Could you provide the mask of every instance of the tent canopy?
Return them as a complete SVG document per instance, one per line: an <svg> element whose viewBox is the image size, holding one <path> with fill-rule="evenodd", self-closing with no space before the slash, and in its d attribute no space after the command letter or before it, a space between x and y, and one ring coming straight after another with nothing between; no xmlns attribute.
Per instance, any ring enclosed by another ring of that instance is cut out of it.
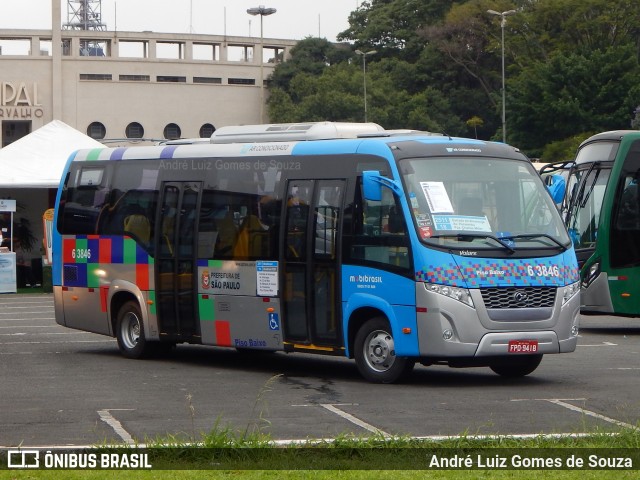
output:
<svg viewBox="0 0 640 480"><path fill-rule="evenodd" d="M57 119L49 123L5 147L0 150L0 188L57 188L63 171L70 154L78 149L87 148L103 148L104 145L62 122Z"/></svg>

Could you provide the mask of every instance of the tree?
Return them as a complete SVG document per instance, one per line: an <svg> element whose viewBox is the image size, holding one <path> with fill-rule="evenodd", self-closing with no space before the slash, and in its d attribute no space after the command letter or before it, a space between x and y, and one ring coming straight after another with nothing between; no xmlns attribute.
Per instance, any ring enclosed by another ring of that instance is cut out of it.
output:
<svg viewBox="0 0 640 480"><path fill-rule="evenodd" d="M307 37L296 44L291 50L291 58L284 62L277 65L269 80L270 88L282 88L286 90L293 77L300 73L307 73L313 75L320 75L327 66L345 61L352 56L351 50L349 46L340 47L323 38L319 38Z"/></svg>
<svg viewBox="0 0 640 480"><path fill-rule="evenodd" d="M423 40L417 33L426 26L440 22L453 3L453 0L371 0L362 2L362 6L352 13L349 18L350 27L338 35L338 40L349 40L354 42L356 48L374 48L380 52L382 56L395 56L411 61L417 58L424 47Z"/></svg>
<svg viewBox="0 0 640 480"><path fill-rule="evenodd" d="M535 62L509 83L508 116L511 125L510 136L514 143L524 149L534 149L539 152L546 144L573 136L582 132L629 128L633 113L640 100L640 68L632 46L617 46L603 51L599 50L567 55L559 52L555 54L546 62Z"/></svg>
<svg viewBox="0 0 640 480"><path fill-rule="evenodd" d="M478 137L477 132L477 128L482 126L484 124L483 120L479 117L477 116L473 116L473 117L469 119L465 122L469 127L474 129L475 138L477 139Z"/></svg>

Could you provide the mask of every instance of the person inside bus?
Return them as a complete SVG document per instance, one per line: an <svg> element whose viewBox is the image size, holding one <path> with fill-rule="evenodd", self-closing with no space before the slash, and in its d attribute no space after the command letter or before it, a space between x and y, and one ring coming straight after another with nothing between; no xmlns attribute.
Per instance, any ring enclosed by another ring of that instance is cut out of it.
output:
<svg viewBox="0 0 640 480"><path fill-rule="evenodd" d="M126 210L123 223L123 228L124 232L129 233L136 239L141 242L145 246L149 246L151 235L151 225L142 208L136 205L130 205Z"/></svg>
<svg viewBox="0 0 640 480"><path fill-rule="evenodd" d="M247 215L243 221L240 227L233 251L234 258L239 259L260 258L267 246L266 243L268 240L268 227L261 222L258 216L255 212Z"/></svg>
<svg viewBox="0 0 640 480"><path fill-rule="evenodd" d="M216 244L214 248L214 258L230 258L232 257L238 234L232 212L229 209L222 218L216 220L217 235L216 240Z"/></svg>

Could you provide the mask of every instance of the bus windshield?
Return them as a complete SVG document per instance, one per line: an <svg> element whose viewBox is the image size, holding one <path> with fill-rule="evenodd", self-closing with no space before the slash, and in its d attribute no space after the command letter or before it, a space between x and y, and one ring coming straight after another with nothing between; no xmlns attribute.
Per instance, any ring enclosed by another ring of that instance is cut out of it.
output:
<svg viewBox="0 0 640 480"><path fill-rule="evenodd" d="M611 168L603 167L597 163L592 163L588 168L574 169L568 181L567 218L567 227L576 249L594 248L597 237L597 232L603 203L604 195L611 173Z"/></svg>
<svg viewBox="0 0 640 480"><path fill-rule="evenodd" d="M523 161L493 158L446 157L442 158L417 158L401 160L400 165L413 217L420 239L424 242L446 248L502 249L511 253L519 249L566 249L571 243L556 208L542 181L533 166Z"/></svg>

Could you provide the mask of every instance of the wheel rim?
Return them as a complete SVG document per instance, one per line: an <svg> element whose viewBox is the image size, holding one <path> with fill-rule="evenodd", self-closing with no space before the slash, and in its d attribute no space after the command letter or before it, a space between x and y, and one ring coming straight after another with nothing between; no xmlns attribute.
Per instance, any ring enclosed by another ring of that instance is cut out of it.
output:
<svg viewBox="0 0 640 480"><path fill-rule="evenodd" d="M391 368L396 358L393 337L387 332L383 330L375 330L366 337L364 344L364 357L369 368L378 372L385 372Z"/></svg>
<svg viewBox="0 0 640 480"><path fill-rule="evenodd" d="M128 312L124 317L122 323L121 331L122 335L121 335L124 346L128 349L132 349L136 347L138 343L140 336L140 321L137 315L132 312Z"/></svg>

